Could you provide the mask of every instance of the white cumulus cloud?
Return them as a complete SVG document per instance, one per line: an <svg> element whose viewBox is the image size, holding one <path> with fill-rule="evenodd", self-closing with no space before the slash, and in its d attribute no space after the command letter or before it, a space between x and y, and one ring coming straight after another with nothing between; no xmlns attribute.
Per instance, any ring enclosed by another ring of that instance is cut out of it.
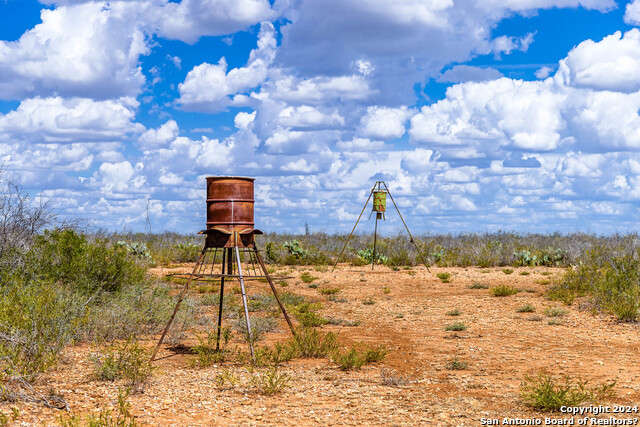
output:
<svg viewBox="0 0 640 427"><path fill-rule="evenodd" d="M640 89L640 76L638 72L640 65L640 30L635 28L623 34L619 31L598 42L587 40L581 43L570 52L561 67L572 85L599 90L608 90L626 92L634 92Z"/></svg>
<svg viewBox="0 0 640 427"><path fill-rule="evenodd" d="M178 102L186 110L213 112L224 110L233 101L232 96L245 92L258 86L265 81L269 64L272 60L275 53L275 29L271 23L263 23L260 31L257 48L251 52L249 60L246 66L227 71L227 63L224 57L219 60L218 64L204 63L193 68L187 75L184 82L179 85L180 97Z"/></svg>

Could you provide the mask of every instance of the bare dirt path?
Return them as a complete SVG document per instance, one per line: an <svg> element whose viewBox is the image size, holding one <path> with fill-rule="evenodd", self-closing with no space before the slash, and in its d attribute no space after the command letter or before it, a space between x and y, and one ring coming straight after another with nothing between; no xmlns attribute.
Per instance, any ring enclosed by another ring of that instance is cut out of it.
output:
<svg viewBox="0 0 640 427"><path fill-rule="evenodd" d="M638 324L622 323L574 305L566 307L546 299L543 294L549 283L561 275L564 270L548 268L514 268L513 274L505 274L501 268L432 268L430 273L424 267L395 271L385 267L370 268L344 265L335 271L318 271L311 267L280 267L277 272L294 276L282 290L307 296L322 303L321 314L358 326L324 325L321 330L338 332L343 343L382 344L390 350L384 362L366 366L357 371L341 371L328 359L298 359L286 364L283 369L292 378L285 392L272 396L262 396L245 387L218 387L213 378L224 369L233 371L243 381L250 375L242 365L213 366L209 368L192 368L188 362L194 356L163 349L157 362L157 370L142 392L130 397L132 411L142 425L178 426L231 425L423 425L468 426L481 425L481 419L563 417L558 414L549 415L531 410L520 400L520 384L525 375L536 375L540 370L589 380L592 385L615 380L617 397L607 404L640 404L640 328ZM52 388L65 397L74 413L82 414L114 407L120 383L98 382L92 378L87 346L69 348L60 367L47 375L39 388ZM0 409L7 414L14 405L20 412L16 425L57 425L60 412L34 404L14 403L1 405ZM521 290L517 295L495 298L483 285L509 284ZM408 382L399 386L385 385L381 379L382 369L394 370L396 378L403 378ZM289 336L282 320L279 331L268 334L267 342L283 341ZM305 271L316 277L317 288L310 288L298 278ZM549 306L563 308L567 313L555 318L544 313ZM469 327L463 331L445 331L445 326L462 321ZM447 369L455 358L469 365L464 371ZM318 291L323 288L341 288L332 300ZM268 292L265 283L250 284L250 293ZM444 283L435 276L441 272L451 273L451 283ZM517 312L525 303L535 307L535 313ZM167 269L155 269L152 274L165 274ZM454 310L461 312L456 317L449 314ZM619 417L640 417L632 414Z"/></svg>

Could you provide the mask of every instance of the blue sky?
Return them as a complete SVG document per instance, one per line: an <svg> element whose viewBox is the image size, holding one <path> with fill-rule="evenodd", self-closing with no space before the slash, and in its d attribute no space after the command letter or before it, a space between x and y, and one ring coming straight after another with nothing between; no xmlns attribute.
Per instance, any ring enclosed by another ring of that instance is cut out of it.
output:
<svg viewBox="0 0 640 427"><path fill-rule="evenodd" d="M306 222L312 231L349 232L376 178L385 180L415 233L510 231L528 232L579 231L602 233L636 231L640 193L640 0L619 3L613 0L149 0L105 2L78 0L0 0L0 165L35 198L47 199L61 217L82 218L97 227L115 231L143 231L149 213L152 230L191 233L205 226L205 176L239 175L256 177L256 224L265 231L302 232ZM401 229L399 219L392 211L380 229L387 234ZM371 231L366 222L358 230Z"/></svg>

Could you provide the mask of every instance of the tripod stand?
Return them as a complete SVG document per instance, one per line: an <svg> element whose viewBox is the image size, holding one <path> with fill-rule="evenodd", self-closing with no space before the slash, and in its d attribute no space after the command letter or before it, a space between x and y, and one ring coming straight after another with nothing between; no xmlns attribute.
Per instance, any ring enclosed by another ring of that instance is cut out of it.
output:
<svg viewBox="0 0 640 427"><path fill-rule="evenodd" d="M372 272L376 261L376 253L377 231L378 220L383 218L383 215L386 210L386 195L388 194L395 208L399 215L406 230L410 238L410 242L414 245L424 264L428 271L430 271L427 263L424 257L420 251L414 239L387 186L384 181L376 181L376 182L370 191L369 196L349 236L336 260L332 270L333 271L336 267L354 232L372 196L374 196L373 208L372 213L376 211L376 218L374 236L372 259Z"/></svg>
<svg viewBox="0 0 640 427"><path fill-rule="evenodd" d="M216 350L219 350L221 333L225 279L237 278L240 282L241 292L250 351L252 359L254 358L253 339L244 280L266 279L292 333L295 337L295 331L293 325L279 296L272 279L254 243L247 246L234 245L230 247L212 247L205 245L185 285L180 294L172 315L163 332L151 356L151 361L155 360L156 355L174 319L192 281L205 280L213 280L219 277L220 285L220 291L217 326ZM221 268L220 273L214 273L219 254L221 252L220 261ZM240 242L238 232L234 232L234 242ZM242 269L241 252L244 256L245 271Z"/></svg>

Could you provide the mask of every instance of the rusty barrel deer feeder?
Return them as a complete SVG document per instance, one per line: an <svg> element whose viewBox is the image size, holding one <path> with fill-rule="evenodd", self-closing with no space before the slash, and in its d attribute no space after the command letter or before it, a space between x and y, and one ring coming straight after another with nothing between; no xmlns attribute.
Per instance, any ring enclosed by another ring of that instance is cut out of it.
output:
<svg viewBox="0 0 640 427"><path fill-rule="evenodd" d="M252 334L245 288L245 280L266 279L291 331L295 336L295 331L286 310L279 297L272 278L269 274L255 243L255 236L263 233L254 228L254 177L206 177L206 204L207 208L206 229L198 232L205 235L205 244L192 272L188 277L187 283L181 292L173 313L163 332L151 358L153 361L176 315L180 305L192 281L207 280L220 280L220 290L217 329L217 341L216 346L218 351L220 341L225 280L233 278L238 279L240 283L242 298L251 354L253 359ZM220 272L216 272L216 264Z"/></svg>

